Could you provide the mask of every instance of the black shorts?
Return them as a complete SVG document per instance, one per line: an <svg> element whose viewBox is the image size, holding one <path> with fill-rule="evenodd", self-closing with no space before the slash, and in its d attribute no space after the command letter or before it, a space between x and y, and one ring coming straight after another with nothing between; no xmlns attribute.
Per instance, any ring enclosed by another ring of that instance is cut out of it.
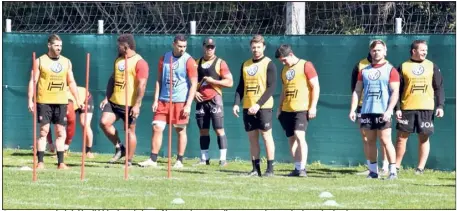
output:
<svg viewBox="0 0 457 211"><path fill-rule="evenodd" d="M254 115L249 115L248 113L248 109L243 109L243 119L245 127L245 131L249 132L250 131L257 130L261 130L266 131L272 128L272 109L259 109L259 111Z"/></svg>
<svg viewBox="0 0 457 211"><path fill-rule="evenodd" d="M209 129L210 123L212 120L213 129L222 129L223 127L224 112L223 107L223 103L222 96L218 95L215 96L215 97L210 100L199 103L196 104L196 110L195 115L197 123L199 129Z"/></svg>
<svg viewBox="0 0 457 211"><path fill-rule="evenodd" d="M402 110L402 119L397 121L396 129L403 132L414 133L421 133L425 134L429 136L433 134L434 132L434 111L432 110Z"/></svg>
<svg viewBox="0 0 457 211"><path fill-rule="evenodd" d="M360 125L360 127L363 129L376 130L382 130L386 129L391 128L391 121L384 121L382 117L383 117L383 114L361 114Z"/></svg>
<svg viewBox="0 0 457 211"><path fill-rule="evenodd" d="M107 112L114 113L116 116L116 118L121 118L125 123L125 106L116 104L111 102L112 101L108 101L108 103L104 106L103 111L103 112ZM130 126L130 124L134 125L136 123L136 119L129 115L128 119L128 123ZM129 109L131 108L130 106Z"/></svg>
<svg viewBox="0 0 457 211"><path fill-rule="evenodd" d="M309 121L308 115L308 111L290 112L288 112L282 111L279 116L278 119L280 122L282 127L286 134L286 137L290 137L294 135L294 131L297 130L302 131L306 131L308 124L308 119Z"/></svg>
<svg viewBox="0 0 457 211"><path fill-rule="evenodd" d="M91 96L89 96L88 100L88 104L87 113L93 113L94 109L94 104L93 97ZM79 109L75 110L75 113L80 114L84 113L84 109L77 108Z"/></svg>
<svg viewBox="0 0 457 211"><path fill-rule="evenodd" d="M67 116L66 118L67 112L67 104L43 104L37 103L37 119L38 123L43 124L51 123L53 124L57 124L65 126L67 125Z"/></svg>

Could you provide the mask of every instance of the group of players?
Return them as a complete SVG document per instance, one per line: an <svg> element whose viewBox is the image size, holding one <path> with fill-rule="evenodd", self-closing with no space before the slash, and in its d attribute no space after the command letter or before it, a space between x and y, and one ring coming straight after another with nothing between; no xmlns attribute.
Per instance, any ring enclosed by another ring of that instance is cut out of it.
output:
<svg viewBox="0 0 457 211"><path fill-rule="evenodd" d="M352 121L359 120L369 172L368 178L379 178L378 172L376 138L380 138L384 151L383 156L387 161L383 167L391 179L397 178L397 170L400 166L409 134L413 132L419 133L419 163L417 169L419 173L423 172L430 148L428 137L432 134L435 104L437 117L443 117L444 93L441 76L438 66L427 59L427 43L421 40L414 41L411 46L411 58L396 69L386 60L387 48L383 41L375 40L369 44L369 56L358 63L353 72L351 109L349 116ZM152 110L154 114L152 125L153 132L150 158L137 164L143 167L156 166L165 127L168 123L170 105L173 112L171 122L178 136L178 153L174 168L182 168L187 139L186 127L188 123L193 101L196 101L195 119L200 130L201 159L196 165L210 165L208 151L210 143L209 130L211 122L216 134L220 152L219 166L226 166L227 140L224 128L223 88L233 87L233 79L227 63L215 55L216 41L212 38L206 38L203 43L203 56L196 61L186 52L187 40L184 35L176 35L172 43L173 49L165 53L159 60ZM68 168L64 162L64 153L74 133L75 110L80 113L81 125L85 124L84 115L88 116L89 126L94 104L89 95L89 107L86 115L83 110L86 90L82 88L78 89L73 76L71 61L61 55L62 41L58 35L51 35L48 40L48 52L37 59L38 71L32 71L29 87L29 111L36 109L40 130L37 154L39 168L44 168L43 156L51 122L55 127L57 137L55 142L59 170ZM255 35L250 42L252 57L242 63L232 113L238 118L242 102L244 128L248 134L252 164L251 176L273 176L275 148L272 134L273 96L277 81L277 70L272 60L264 55L265 41L261 35ZM100 104L101 112L100 127L115 147L115 154L109 162L114 163L125 156L131 166L137 144L135 129L149 74L148 64L137 52L134 37L130 34L121 34L117 40L118 56L114 61L113 72L107 84L105 97ZM305 134L309 120L316 117L320 88L317 74L312 62L295 57L290 45L282 45L275 51L275 56L284 66L280 74L282 86L276 117L280 122L288 140L295 167L288 176L306 177L306 166L308 151ZM114 124L119 118L128 122L128 153L121 142ZM264 139L267 158L267 170L262 174L260 166L260 155L259 134ZM391 119L396 109L398 135L396 150L391 139ZM88 129L86 155L91 158L92 132ZM33 108L33 85L37 83L37 108ZM125 105L129 106L129 117L125 120ZM128 85L127 102L125 96L125 85ZM125 73L129 83L124 82Z"/></svg>

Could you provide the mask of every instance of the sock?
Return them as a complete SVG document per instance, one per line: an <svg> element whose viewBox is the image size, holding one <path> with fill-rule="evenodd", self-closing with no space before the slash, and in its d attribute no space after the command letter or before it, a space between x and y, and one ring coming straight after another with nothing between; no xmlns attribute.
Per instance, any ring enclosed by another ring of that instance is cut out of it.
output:
<svg viewBox="0 0 457 211"><path fill-rule="evenodd" d="M305 162L300 162L300 170L305 170Z"/></svg>
<svg viewBox="0 0 457 211"><path fill-rule="evenodd" d="M252 163L253 171L256 170L255 161L256 160L252 160Z"/></svg>
<svg viewBox="0 0 457 211"><path fill-rule="evenodd" d="M181 162L182 164L183 160L183 155L178 155L177 158L177 160Z"/></svg>
<svg viewBox="0 0 457 211"><path fill-rule="evenodd" d="M85 153L86 152L87 153L91 152L91 147L86 147Z"/></svg>
<svg viewBox="0 0 457 211"><path fill-rule="evenodd" d="M41 163L39 162L43 163L44 161L44 151L37 151L38 163Z"/></svg>
<svg viewBox="0 0 457 211"><path fill-rule="evenodd" d="M219 149L227 149L227 138L225 134L223 135L217 137L217 138Z"/></svg>
<svg viewBox="0 0 457 211"><path fill-rule="evenodd" d="M64 162L64 151L57 151L58 165Z"/></svg>
<svg viewBox="0 0 457 211"><path fill-rule="evenodd" d="M209 149L210 141L210 137L208 136L200 136L200 149L203 150L207 150Z"/></svg>
<svg viewBox="0 0 457 211"><path fill-rule="evenodd" d="M387 171L389 167L389 162L387 160L383 160L383 164L382 169L385 171Z"/></svg>
<svg viewBox="0 0 457 211"><path fill-rule="evenodd" d="M201 160L204 161L209 160L208 150L209 151L208 149L205 150L201 150Z"/></svg>
<svg viewBox="0 0 457 211"><path fill-rule="evenodd" d="M267 171L273 171L273 164L274 160L267 160Z"/></svg>
<svg viewBox="0 0 457 211"><path fill-rule="evenodd" d="M371 172L378 173L378 167L377 162L370 162L369 165L369 169Z"/></svg>
<svg viewBox="0 0 457 211"><path fill-rule="evenodd" d="M226 160L226 157L227 149L220 149L220 160Z"/></svg>
<svg viewBox="0 0 457 211"><path fill-rule="evenodd" d="M371 160L366 160L367 167L368 166L369 166L371 162L369 161Z"/></svg>
<svg viewBox="0 0 457 211"><path fill-rule="evenodd" d="M390 174L397 174L397 170L396 165L395 163L391 163L390 165L389 163L389 168Z"/></svg>
<svg viewBox="0 0 457 211"><path fill-rule="evenodd" d="M295 170L301 170L301 162L295 162Z"/></svg>
<svg viewBox="0 0 457 211"><path fill-rule="evenodd" d="M152 153L150 154L150 158L153 162L157 162L157 160L158 154Z"/></svg>
<svg viewBox="0 0 457 211"><path fill-rule="evenodd" d="M260 176L261 176L260 161L260 159L256 159L255 158L254 163L255 168L254 168L257 172L259 177Z"/></svg>

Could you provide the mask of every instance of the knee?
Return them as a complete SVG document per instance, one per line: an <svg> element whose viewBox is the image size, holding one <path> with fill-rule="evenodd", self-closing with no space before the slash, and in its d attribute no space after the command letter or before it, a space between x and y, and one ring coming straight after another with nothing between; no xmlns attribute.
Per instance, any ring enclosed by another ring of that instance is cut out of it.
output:
<svg viewBox="0 0 457 211"><path fill-rule="evenodd" d="M209 136L209 129L201 129L200 132L200 136Z"/></svg>
<svg viewBox="0 0 457 211"><path fill-rule="evenodd" d="M156 124L154 124L153 127L153 132L156 133L162 133L164 129L164 126Z"/></svg>

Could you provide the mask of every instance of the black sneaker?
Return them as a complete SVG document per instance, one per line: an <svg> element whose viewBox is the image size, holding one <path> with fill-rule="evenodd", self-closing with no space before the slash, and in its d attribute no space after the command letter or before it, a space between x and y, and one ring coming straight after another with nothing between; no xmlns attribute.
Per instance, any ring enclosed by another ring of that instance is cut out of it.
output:
<svg viewBox="0 0 457 211"><path fill-rule="evenodd" d="M307 174L305 169L301 170L294 169L288 176L293 177L307 177Z"/></svg>
<svg viewBox="0 0 457 211"><path fill-rule="evenodd" d="M270 177L274 176L274 174L273 170L266 170L264 174L265 177Z"/></svg>
<svg viewBox="0 0 457 211"><path fill-rule="evenodd" d="M258 176L258 174L256 170L254 169L248 173L247 172L247 176Z"/></svg>
<svg viewBox="0 0 457 211"><path fill-rule="evenodd" d="M115 155L112 158L112 159L108 162L112 164L118 161L118 160L126 155L125 148L122 144L120 148L121 149L116 149Z"/></svg>
<svg viewBox="0 0 457 211"><path fill-rule="evenodd" d="M424 169L417 168L416 167L415 172L416 175L420 175L424 174Z"/></svg>

